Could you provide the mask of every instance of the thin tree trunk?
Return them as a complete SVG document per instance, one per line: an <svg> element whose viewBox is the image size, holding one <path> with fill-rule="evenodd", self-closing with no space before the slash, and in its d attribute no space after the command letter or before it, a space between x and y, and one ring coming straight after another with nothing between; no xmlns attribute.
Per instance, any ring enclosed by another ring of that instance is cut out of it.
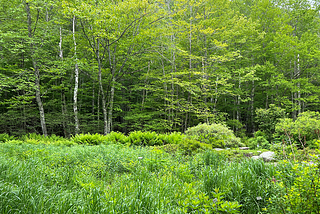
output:
<svg viewBox="0 0 320 214"><path fill-rule="evenodd" d="M189 29L190 27L189 38L189 82L191 82L192 63L192 17L192 6L190 6L190 22ZM186 131L188 126L188 116L190 108L188 107L186 114L185 119L184 131ZM191 98L191 94L192 93L188 92L188 106L189 106L190 106L192 101Z"/></svg>
<svg viewBox="0 0 320 214"><path fill-rule="evenodd" d="M102 107L103 111L104 129L104 135L107 135L108 133L108 121L107 114L106 101L106 97L103 89L102 80L102 66L100 58L100 41L98 37L97 41L96 56L98 63L99 75L98 73L99 89L99 93L101 93L102 97Z"/></svg>
<svg viewBox="0 0 320 214"><path fill-rule="evenodd" d="M298 116L301 112L301 107L302 109L301 102L301 95L300 86L300 82L297 83L298 90L297 94L298 93L297 97L298 101ZM297 79L300 78L300 57L298 53L297 58L297 70L296 77Z"/></svg>
<svg viewBox="0 0 320 214"><path fill-rule="evenodd" d="M145 83L144 86L142 97L142 104L141 111L145 110L144 109L144 106L145 100L147 96L147 91L146 89L148 81L148 77L150 69L150 62L148 62L148 67L147 74L146 78L144 82Z"/></svg>
<svg viewBox="0 0 320 214"><path fill-rule="evenodd" d="M254 117L254 98L255 88L255 84L254 80L252 80L252 84L251 97L251 123L252 131L254 134L255 130Z"/></svg>
<svg viewBox="0 0 320 214"><path fill-rule="evenodd" d="M92 88L92 113L90 114L94 115L95 111L94 113L95 109L95 99L94 101L95 97L95 83L94 85L95 81L93 79L92 83L93 87Z"/></svg>
<svg viewBox="0 0 320 214"><path fill-rule="evenodd" d="M76 51L77 46L75 38L75 15L73 18L73 34L74 48L75 52L74 54L76 63L75 64L75 81L74 94L73 98L74 100L73 107L74 111L75 125L75 134L78 134L80 130L79 126L78 113L78 108L77 104L78 98L77 100L78 92L79 80L79 76L78 61Z"/></svg>
<svg viewBox="0 0 320 214"><path fill-rule="evenodd" d="M43 135L46 136L48 135L45 120L45 115L43 105L41 98L40 87L40 76L39 69L37 64L37 60L35 57L35 45L33 41L31 43L30 41L31 56L33 65L35 80L35 85L36 99L38 106L40 115L40 119ZM30 10L29 3L25 2L27 15L28 27L28 36L32 41L33 39L31 24L32 25L31 19L31 15Z"/></svg>
<svg viewBox="0 0 320 214"><path fill-rule="evenodd" d="M61 90L61 103L62 121L62 127L63 129L64 137L67 138L69 134L68 135L67 126L66 115L67 111L65 99L65 92L63 88ZM62 40L62 29L60 26L60 33L59 50L59 56L61 61L63 61L63 57ZM63 83L63 76L60 80L61 83Z"/></svg>
<svg viewBox="0 0 320 214"><path fill-rule="evenodd" d="M237 100L237 108L236 117L238 118L236 118L239 122L240 120L240 107L241 99L240 95L238 95ZM239 92L240 94L241 86L241 77L239 72L239 79L238 86ZM238 131L237 129L236 127L236 131Z"/></svg>
<svg viewBox="0 0 320 214"><path fill-rule="evenodd" d="M115 79L113 76L111 87L110 93L109 108L108 116L107 127L107 133L110 133L112 129L112 119L113 109L114 97L115 85L114 87Z"/></svg>

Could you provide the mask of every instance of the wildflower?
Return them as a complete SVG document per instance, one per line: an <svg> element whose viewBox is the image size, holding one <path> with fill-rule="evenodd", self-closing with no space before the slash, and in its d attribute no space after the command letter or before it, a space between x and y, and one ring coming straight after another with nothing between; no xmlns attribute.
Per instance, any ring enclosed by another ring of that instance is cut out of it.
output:
<svg viewBox="0 0 320 214"><path fill-rule="evenodd" d="M143 157L138 157L139 160L143 159Z"/></svg>
<svg viewBox="0 0 320 214"><path fill-rule="evenodd" d="M262 198L263 197L259 196L255 198L258 200L262 200Z"/></svg>

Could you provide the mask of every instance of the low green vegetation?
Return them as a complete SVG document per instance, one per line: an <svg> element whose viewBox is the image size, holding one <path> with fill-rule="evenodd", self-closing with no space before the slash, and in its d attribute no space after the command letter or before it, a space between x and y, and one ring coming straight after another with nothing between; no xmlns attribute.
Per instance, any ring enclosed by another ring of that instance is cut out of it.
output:
<svg viewBox="0 0 320 214"><path fill-rule="evenodd" d="M105 136L97 134L81 134L68 139L53 135L48 137L34 134L29 134L19 138L1 135L0 152L0 213L190 213L316 213L320 211L319 204L320 183L319 157L310 153L320 154L319 150L300 150L295 146L293 151L288 145L285 149L269 143L269 148L277 152L278 163L266 163L262 159L254 160L248 157L259 154L258 150L241 150L237 148L227 148L221 151L213 151L211 140L216 143L218 139L211 136L210 131L204 132L201 126L216 132L210 125L202 125L195 128L196 132L191 133L192 129L189 129L186 135L180 133L160 134L153 132L133 132L127 136L117 132L113 132ZM264 135L258 133L257 140ZM224 130L226 126L216 126ZM315 141L315 145L319 146L319 141Z"/></svg>

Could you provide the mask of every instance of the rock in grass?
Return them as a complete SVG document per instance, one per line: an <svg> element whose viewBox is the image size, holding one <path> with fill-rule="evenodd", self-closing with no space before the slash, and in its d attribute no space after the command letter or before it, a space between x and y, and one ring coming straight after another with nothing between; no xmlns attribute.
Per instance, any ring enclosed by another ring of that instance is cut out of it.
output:
<svg viewBox="0 0 320 214"><path fill-rule="evenodd" d="M275 154L275 152L269 151L268 152L264 152L259 155L259 157L264 158L262 159L266 162L269 162L275 160L274 158Z"/></svg>
<svg viewBox="0 0 320 214"><path fill-rule="evenodd" d="M262 158L259 156L252 156L251 158L255 160Z"/></svg>
<svg viewBox="0 0 320 214"><path fill-rule="evenodd" d="M249 150L251 148L247 147L239 147L239 150Z"/></svg>
<svg viewBox="0 0 320 214"><path fill-rule="evenodd" d="M275 160L274 155L275 157L275 153L270 151L265 152L262 153L258 156L252 156L251 158L255 160L262 158L265 162L269 162Z"/></svg>

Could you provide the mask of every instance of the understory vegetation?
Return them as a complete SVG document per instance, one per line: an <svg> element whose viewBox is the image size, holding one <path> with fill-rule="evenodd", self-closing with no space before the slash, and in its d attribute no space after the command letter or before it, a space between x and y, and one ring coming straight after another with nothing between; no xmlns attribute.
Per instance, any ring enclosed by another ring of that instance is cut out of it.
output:
<svg viewBox="0 0 320 214"><path fill-rule="evenodd" d="M217 140L211 132L205 133L203 129L208 130L224 130L225 126L201 124L193 130L201 130L202 135L191 135L191 128L186 136L180 133L158 134L151 132L134 132L127 136L117 132L113 132L105 136L97 134L81 134L68 139L53 135L47 137L40 135L30 134L17 138L4 134L0 135L0 213L140 213L315 213L319 212L320 174L318 150L300 150L293 144L294 150L284 147L278 148L274 145L269 147L277 152L277 162L265 162L261 159L254 160L246 156L250 153L257 154L257 150L243 150L233 147L220 151L213 150L212 147ZM210 140L202 140L206 134ZM315 141L315 147L319 147L319 141Z"/></svg>

